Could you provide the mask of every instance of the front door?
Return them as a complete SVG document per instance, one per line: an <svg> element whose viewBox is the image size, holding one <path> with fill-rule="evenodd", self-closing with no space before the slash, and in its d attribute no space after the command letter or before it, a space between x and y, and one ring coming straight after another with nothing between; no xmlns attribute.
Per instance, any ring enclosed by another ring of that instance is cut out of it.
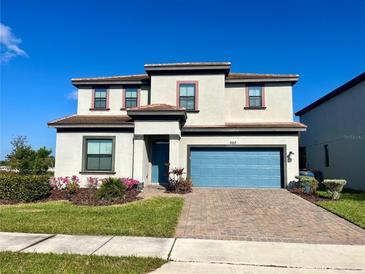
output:
<svg viewBox="0 0 365 274"><path fill-rule="evenodd" d="M168 181L168 176L169 148L169 141L167 140L153 140L152 143L152 183L158 183L165 186Z"/></svg>

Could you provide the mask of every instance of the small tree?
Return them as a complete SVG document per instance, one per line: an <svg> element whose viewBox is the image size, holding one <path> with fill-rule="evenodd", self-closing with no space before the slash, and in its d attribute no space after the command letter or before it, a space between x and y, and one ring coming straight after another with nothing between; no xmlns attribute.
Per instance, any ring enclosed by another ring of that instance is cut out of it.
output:
<svg viewBox="0 0 365 274"><path fill-rule="evenodd" d="M51 156L52 150L43 147L34 152L33 148L28 144L26 136L19 136L14 138L11 142L12 150L6 157L8 161L11 168L17 170L21 174L42 174L46 173L49 167L53 166L53 156Z"/></svg>

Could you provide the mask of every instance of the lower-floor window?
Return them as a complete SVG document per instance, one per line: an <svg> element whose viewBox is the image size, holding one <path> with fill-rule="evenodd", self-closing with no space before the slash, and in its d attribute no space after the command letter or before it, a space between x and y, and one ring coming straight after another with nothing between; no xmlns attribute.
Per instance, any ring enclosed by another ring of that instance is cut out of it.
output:
<svg viewBox="0 0 365 274"><path fill-rule="evenodd" d="M113 160L114 142L114 138L89 138L85 137L85 164L84 169L87 171L113 171Z"/></svg>

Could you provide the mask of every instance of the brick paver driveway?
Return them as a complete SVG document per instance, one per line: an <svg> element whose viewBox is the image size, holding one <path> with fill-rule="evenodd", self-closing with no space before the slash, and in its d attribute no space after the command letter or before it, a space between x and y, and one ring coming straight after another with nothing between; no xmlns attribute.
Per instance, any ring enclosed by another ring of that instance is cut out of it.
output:
<svg viewBox="0 0 365 274"><path fill-rule="evenodd" d="M365 230L360 228L325 210L285 190L261 190L239 189L211 189L195 188L193 192L186 196L186 200L176 233L176 237L236 240L271 241L338 244L365 244Z"/></svg>

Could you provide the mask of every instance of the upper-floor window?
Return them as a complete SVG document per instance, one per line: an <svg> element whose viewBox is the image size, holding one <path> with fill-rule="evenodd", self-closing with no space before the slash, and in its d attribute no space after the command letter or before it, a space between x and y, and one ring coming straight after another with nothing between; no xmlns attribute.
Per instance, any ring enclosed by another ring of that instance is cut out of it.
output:
<svg viewBox="0 0 365 274"><path fill-rule="evenodd" d="M96 88L94 91L94 97L93 108L96 109L106 109L107 107L107 89L105 88Z"/></svg>
<svg viewBox="0 0 365 274"><path fill-rule="evenodd" d="M179 106L184 108L187 110L196 110L196 88L196 83L180 83L179 86Z"/></svg>
<svg viewBox="0 0 365 274"><path fill-rule="evenodd" d="M264 106L263 103L263 90L262 86L249 86L248 89L248 107L253 108L259 108Z"/></svg>
<svg viewBox="0 0 365 274"><path fill-rule="evenodd" d="M113 171L113 148L114 138L90 138L86 137L84 145L85 154L85 158L84 163L85 163L84 170L87 171Z"/></svg>
<svg viewBox="0 0 365 274"><path fill-rule="evenodd" d="M125 108L130 108L139 106L138 105L138 89L136 88L126 88L125 91Z"/></svg>

